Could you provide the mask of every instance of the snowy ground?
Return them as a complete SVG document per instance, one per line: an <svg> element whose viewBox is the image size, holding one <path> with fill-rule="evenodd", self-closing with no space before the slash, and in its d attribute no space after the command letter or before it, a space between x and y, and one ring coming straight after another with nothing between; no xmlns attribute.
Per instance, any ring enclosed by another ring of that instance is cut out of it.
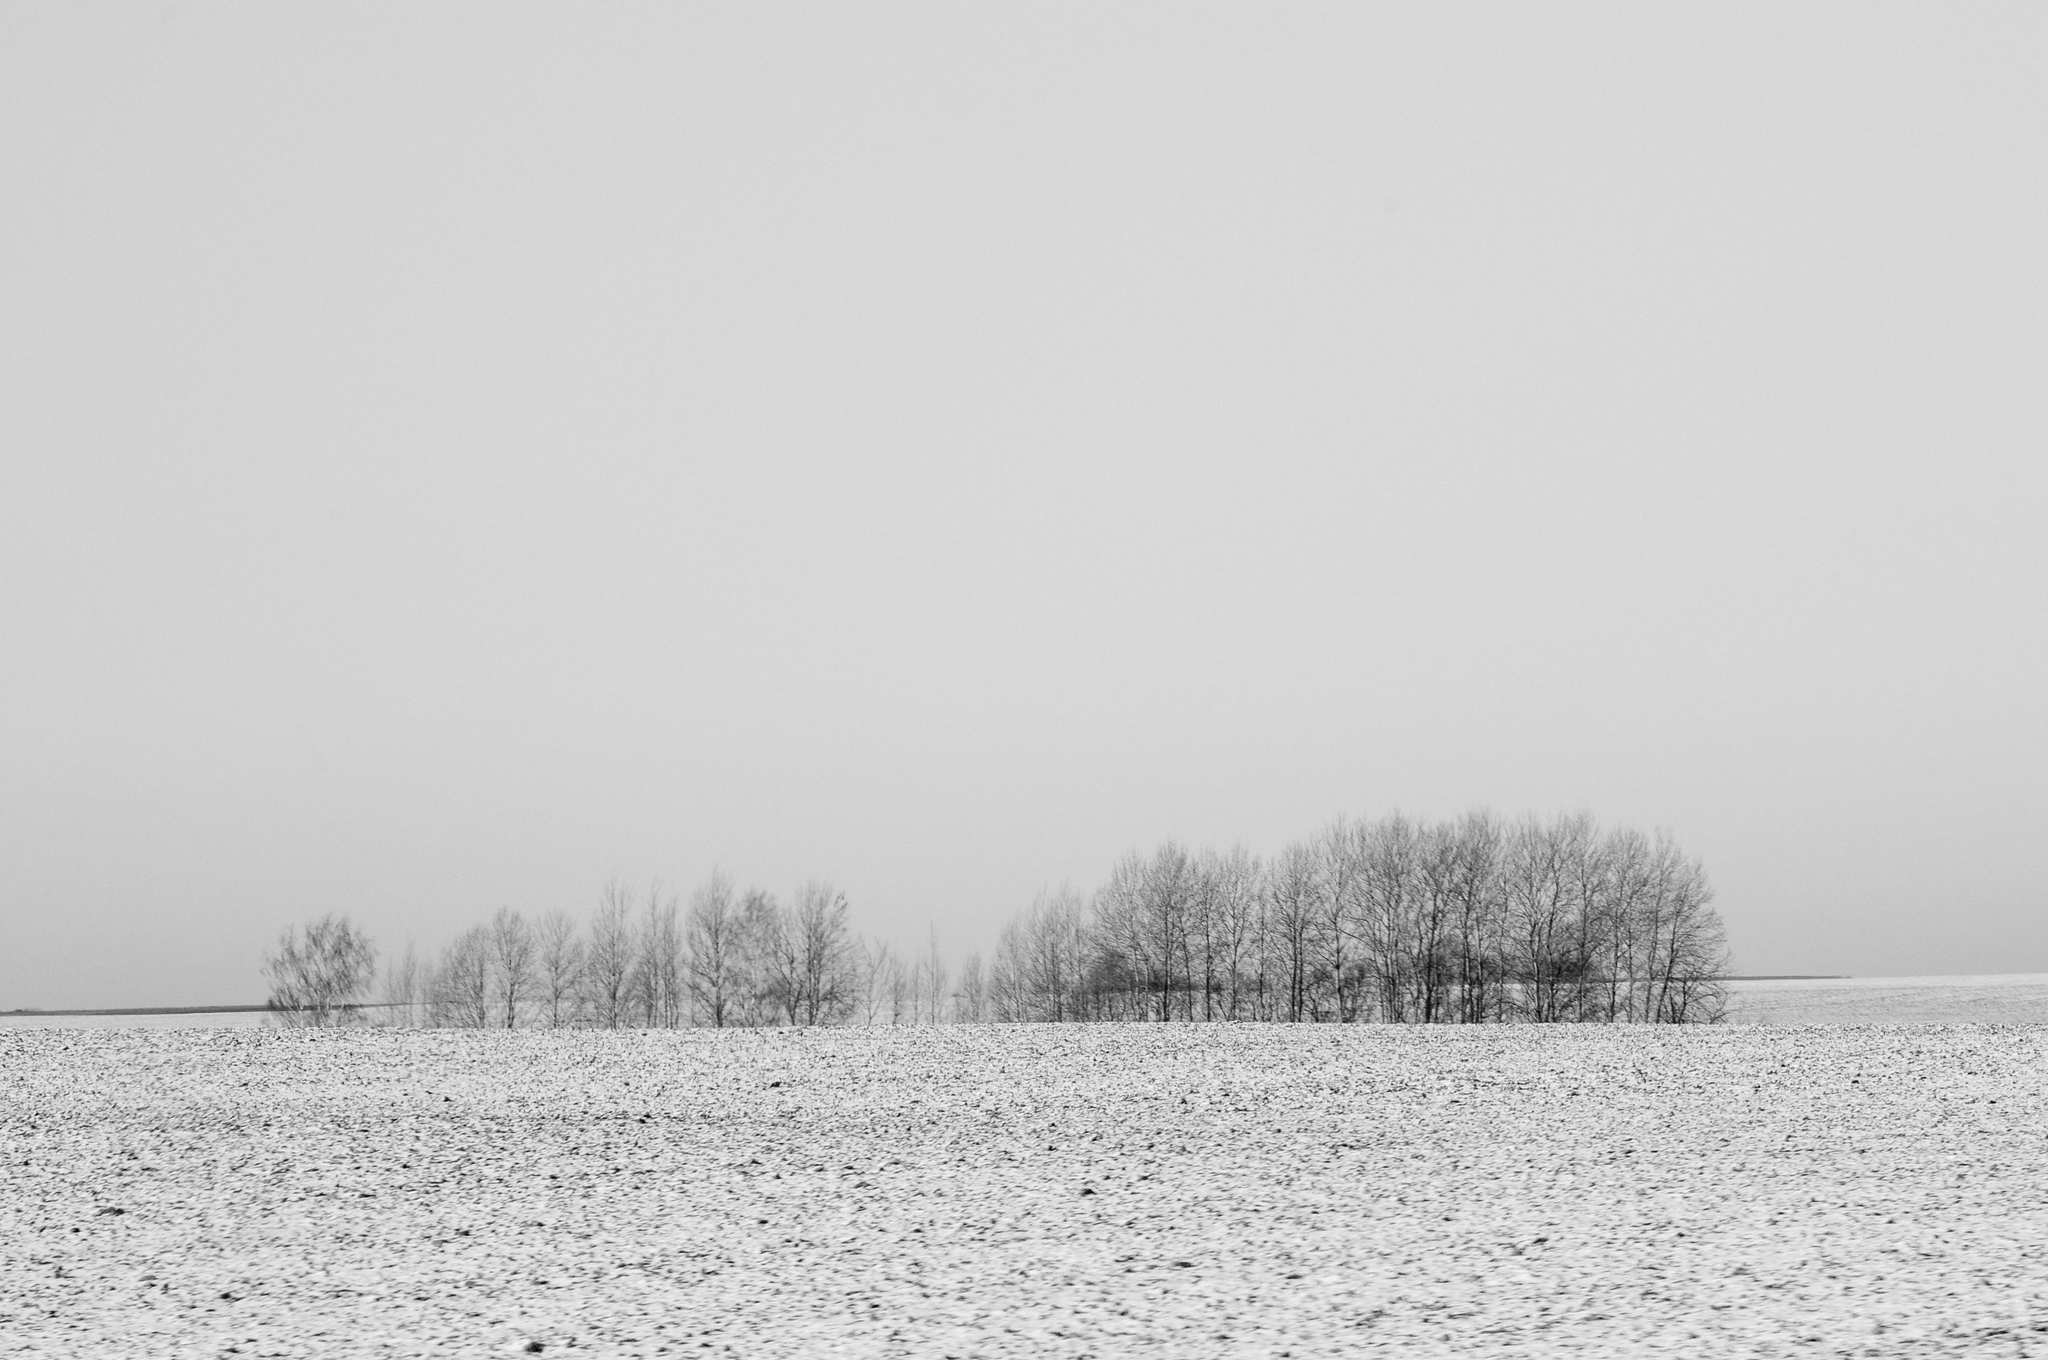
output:
<svg viewBox="0 0 2048 1360"><path fill-rule="evenodd" d="M1729 1023L1792 1025L1815 1024L2048 1024L2048 974L1989 975L1822 979L1784 979L1740 981L1730 985Z"/></svg>
<svg viewBox="0 0 2048 1360"><path fill-rule="evenodd" d="M146 1015L104 1013L76 1015L0 1014L0 1029L109 1029L132 1028L154 1029L223 1028L237 1029L265 1027L271 1018L264 1012L192 1012Z"/></svg>
<svg viewBox="0 0 2048 1360"><path fill-rule="evenodd" d="M0 1032L0 1352L92 1356L629 1354L1166 1356L1393 1354L2048 1355L2048 1029L1456 1029L1097 1026L644 1034L28 1030Z"/></svg>

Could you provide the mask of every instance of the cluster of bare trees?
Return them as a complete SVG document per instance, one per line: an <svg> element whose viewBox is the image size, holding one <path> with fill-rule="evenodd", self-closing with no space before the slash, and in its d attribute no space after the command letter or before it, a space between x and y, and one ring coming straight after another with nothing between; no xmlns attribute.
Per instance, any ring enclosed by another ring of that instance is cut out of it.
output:
<svg viewBox="0 0 2048 1360"><path fill-rule="evenodd" d="M786 903L758 888L739 893L724 875L715 875L684 901L658 882L641 895L616 882L606 885L586 924L557 911L531 920L507 908L451 941L429 967L410 951L384 971L384 1007L390 1023L468 1028L587 1027L599 1028L832 1024L853 1018L889 987L888 950L872 950L850 934L846 896L827 883L807 882Z"/></svg>
<svg viewBox="0 0 2048 1360"><path fill-rule="evenodd" d="M1067 889L1046 893L1004 930L995 956L948 967L935 936L911 956L851 934L845 895L826 883L806 883L786 901L715 875L684 900L658 883L642 893L609 883L585 923L559 911L530 919L507 908L453 940L428 964L409 949L383 969L383 1017L391 1024L483 1028L877 1025L1095 1020L1473 1023L1516 1021L1677 1023L1719 1020L1725 1005L1726 941L1703 868L1666 834L1600 828L1589 815L1507 822L1476 812L1454 821L1343 820L1263 861L1242 850L1192 853L1173 843L1124 859L1089 899ZM265 966L275 983L272 1005L294 1024L355 1020L375 955L360 931L331 919L286 935Z"/></svg>
<svg viewBox="0 0 2048 1360"><path fill-rule="evenodd" d="M1191 853L1174 843L1123 860L1089 902L1069 890L1047 893L1007 927L983 988L983 1010L994 1020L1238 1020L1424 1023L1571 1021L1675 1023L1717 1020L1724 1008L1725 937L1703 869L1666 834L1600 829L1589 815L1506 823L1478 812L1450 822L1341 820L1264 862L1243 851Z"/></svg>

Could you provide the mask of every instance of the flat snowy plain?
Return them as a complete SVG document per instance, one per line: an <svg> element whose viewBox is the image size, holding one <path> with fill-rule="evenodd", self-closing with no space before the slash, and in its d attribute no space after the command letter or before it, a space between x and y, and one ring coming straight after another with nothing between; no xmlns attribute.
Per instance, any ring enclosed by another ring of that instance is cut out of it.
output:
<svg viewBox="0 0 2048 1360"><path fill-rule="evenodd" d="M1915 977L1744 979L1730 983L1728 1022L1738 1024L2048 1024L2048 974L2011 974Z"/></svg>
<svg viewBox="0 0 2048 1360"><path fill-rule="evenodd" d="M90 1356L631 1354L1086 1355L2048 1355L2048 1029L1984 1027L1635 1029L1047 1026L641 1034L28 1029L0 1031L0 1352Z"/></svg>

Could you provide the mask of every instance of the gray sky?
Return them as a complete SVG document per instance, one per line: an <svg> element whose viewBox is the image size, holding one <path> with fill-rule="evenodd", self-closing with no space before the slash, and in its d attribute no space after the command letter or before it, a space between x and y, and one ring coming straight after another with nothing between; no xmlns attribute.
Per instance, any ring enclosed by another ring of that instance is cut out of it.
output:
<svg viewBox="0 0 2048 1360"><path fill-rule="evenodd" d="M0 33L0 1006L260 1000L259 954L286 922L346 909L390 944L434 946L498 907L587 909L603 877L839 882L868 931L980 949L1042 883L1095 884L1118 854L1169 837L1269 851L1341 814L1571 811L1671 830L1707 863L1745 971L1893 973L2048 970L2048 674L2048 87L2039 7L772 6L5 6Z"/></svg>

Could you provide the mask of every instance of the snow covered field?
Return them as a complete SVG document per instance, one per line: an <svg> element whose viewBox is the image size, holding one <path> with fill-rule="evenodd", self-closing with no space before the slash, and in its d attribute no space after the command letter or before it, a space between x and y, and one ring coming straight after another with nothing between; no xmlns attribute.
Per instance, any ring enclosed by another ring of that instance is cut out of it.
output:
<svg viewBox="0 0 2048 1360"><path fill-rule="evenodd" d="M2048 1029L1092 1027L642 1034L36 1030L0 1031L0 1352L90 1356L631 1354L866 1355L1798 1354L2048 1356Z"/></svg>
<svg viewBox="0 0 2048 1360"><path fill-rule="evenodd" d="M2048 974L2015 974L1870 978L1741 980L1731 984L1728 1022L1738 1024L1804 1025L1809 1024L2048 1024Z"/></svg>
<svg viewBox="0 0 2048 1360"><path fill-rule="evenodd" d="M261 1011L193 1012L137 1015L113 1013L72 1015L22 1014L0 1014L0 1029L107 1029L130 1028L159 1029L214 1028L260 1028L268 1025L270 1017Z"/></svg>

